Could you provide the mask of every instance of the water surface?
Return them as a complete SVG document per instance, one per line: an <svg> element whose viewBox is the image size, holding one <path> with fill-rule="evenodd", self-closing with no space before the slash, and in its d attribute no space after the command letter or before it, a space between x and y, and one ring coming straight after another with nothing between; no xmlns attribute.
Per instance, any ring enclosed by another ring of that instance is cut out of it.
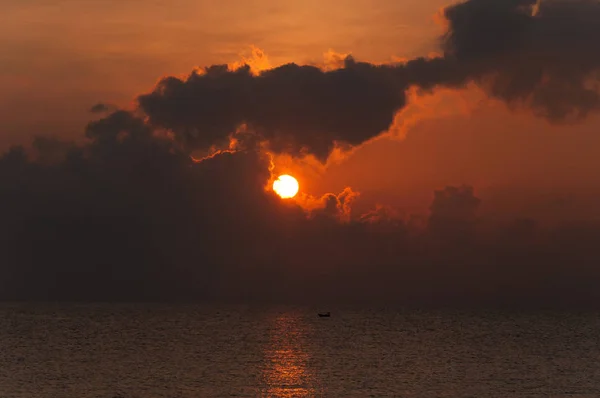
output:
<svg viewBox="0 0 600 398"><path fill-rule="evenodd" d="M598 336L600 317L597 313L484 313L334 310L331 318L318 318L314 309L282 307L119 305L5 305L0 306L0 398L44 397L119 398L262 396L286 397L319 396L344 397L391 396L416 397L600 397L600 346Z"/></svg>

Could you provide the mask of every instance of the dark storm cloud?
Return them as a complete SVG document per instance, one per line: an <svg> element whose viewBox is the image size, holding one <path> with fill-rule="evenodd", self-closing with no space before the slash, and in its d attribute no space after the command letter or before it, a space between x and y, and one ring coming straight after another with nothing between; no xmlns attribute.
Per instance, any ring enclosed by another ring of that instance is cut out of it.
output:
<svg viewBox="0 0 600 398"><path fill-rule="evenodd" d="M589 305L597 301L600 272L596 269L599 226L576 225L544 230L531 220L518 220L512 225L481 229L477 211L480 201L471 187L447 187L434 193L429 223L416 228L382 207L366 214L352 216L351 203L357 196L351 190L323 197L323 208L308 215L293 202L281 200L263 188L270 177L270 160L254 149L220 153L195 163L170 140L157 135L143 120L127 112L119 112L90 124L86 132L91 141L83 146L39 140L34 155L17 146L0 158L0 216L4 223L0 233L0 250L4 258L0 270L0 298L38 300L255 300L303 302L370 302L426 305Z"/></svg>
<svg viewBox="0 0 600 398"><path fill-rule="evenodd" d="M515 105L521 103L552 120L584 115L596 106L594 92L586 79L597 72L598 3L589 1L546 1L535 7L531 1L471 0L445 9L449 30L443 41L444 57L413 60L404 64L378 66L347 59L341 69L326 71L310 66L286 65L253 76L247 66L233 71L224 66L213 66L184 79L165 77L151 93L139 97L140 109L133 112L117 110L87 125L85 143L80 145L46 137L37 138L30 149L15 146L0 158L0 254L0 299L103 300L151 300L202 299L297 301L373 301L408 304L589 304L598 302L599 225L573 225L548 228L533 220L520 219L507 226L488 224L477 215L480 202L473 187L448 187L434 192L429 216L401 217L383 206L363 215L352 213L352 202L359 196L351 190L325 195L309 213L292 201L283 201L265 188L271 177L271 160L258 143L263 138L273 151L299 155L310 153L325 161L335 143L358 145L386 130L406 101L405 90L413 84L428 90L438 85L457 87L474 80L492 95ZM215 147L227 148L195 162L189 155L192 150Z"/></svg>
<svg viewBox="0 0 600 398"><path fill-rule="evenodd" d="M524 44L524 39L530 32L533 19L532 12L537 0L468 0L446 8L444 14L449 26L444 38L443 48L449 53L461 60L479 59L520 50Z"/></svg>
<svg viewBox="0 0 600 398"><path fill-rule="evenodd" d="M159 137L140 119L128 112L120 111L89 125L86 132L91 141L85 146L68 145L61 159L57 159L56 143L38 140L33 158L21 147L14 147L0 159L0 216L3 221L0 247L3 257L0 294L3 298L144 300L158 298L203 298L212 291L211 283L229 273L235 264L244 264L244 256L255 262L268 261L271 245L279 232L277 227L306 218L302 210L293 206L283 206L280 200L263 189L270 176L270 160L253 150L222 154L198 163L176 149L170 140ZM51 157L52 162L41 161Z"/></svg>
<svg viewBox="0 0 600 398"><path fill-rule="evenodd" d="M596 50L600 37L600 2L593 0L543 0L538 3L532 0L471 0L447 8L444 13L449 25L448 31L444 37L443 48L448 59L453 59L468 70L472 77L493 96L516 106L522 105L531 107L535 113L554 121L582 118L600 105L598 86L598 73L600 66L600 53Z"/></svg>
<svg viewBox="0 0 600 398"><path fill-rule="evenodd" d="M395 111L405 105L404 85L395 76L397 70L389 66L377 66L366 63L358 63L348 57L343 68L326 72L316 67L290 64L262 72L259 76L252 76L249 66L232 71L224 65L206 68L202 73L192 73L185 81L172 77L164 78L152 93L139 97L140 108L150 117L150 123L173 130L181 142L194 148L207 148L222 141L243 123L269 141L272 150L299 155L303 150L323 160L327 158L336 141L357 145L385 131L392 122Z"/></svg>
<svg viewBox="0 0 600 398"><path fill-rule="evenodd" d="M552 121L581 118L597 107L599 102L597 73L600 65L600 55L595 49L600 38L600 5L597 1L547 0L537 5L533 0L471 0L448 7L444 12L449 27L441 42L444 56L432 59L421 58L394 65L374 65L347 58L341 68L327 71L311 66L285 65L253 75L248 66L233 71L224 65L215 65L193 73L186 79L171 77L164 78L151 93L139 96L139 105L154 125L171 129L179 141L191 149L206 148L220 144L243 123L269 142L273 150L298 155L310 153L325 161L336 143L358 145L388 129L393 121L394 114L406 105L405 90L413 84L427 90L439 86L459 87L474 80L492 96L506 101L509 105L530 107L535 113Z"/></svg>

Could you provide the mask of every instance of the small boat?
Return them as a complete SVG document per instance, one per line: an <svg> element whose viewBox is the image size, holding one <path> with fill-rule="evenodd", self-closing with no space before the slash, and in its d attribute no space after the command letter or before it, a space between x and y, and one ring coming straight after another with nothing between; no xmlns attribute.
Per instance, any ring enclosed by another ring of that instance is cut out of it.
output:
<svg viewBox="0 0 600 398"><path fill-rule="evenodd" d="M318 313L318 317L330 317L331 315L331 313L330 312L326 312L324 313Z"/></svg>

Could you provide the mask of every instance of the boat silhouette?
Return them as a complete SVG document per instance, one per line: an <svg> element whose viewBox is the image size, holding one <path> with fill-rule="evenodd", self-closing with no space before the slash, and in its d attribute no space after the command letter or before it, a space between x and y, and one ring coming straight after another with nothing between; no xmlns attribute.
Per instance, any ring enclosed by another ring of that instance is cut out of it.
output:
<svg viewBox="0 0 600 398"><path fill-rule="evenodd" d="M331 313L330 312L326 312L324 313L318 313L318 317L330 317L331 315Z"/></svg>

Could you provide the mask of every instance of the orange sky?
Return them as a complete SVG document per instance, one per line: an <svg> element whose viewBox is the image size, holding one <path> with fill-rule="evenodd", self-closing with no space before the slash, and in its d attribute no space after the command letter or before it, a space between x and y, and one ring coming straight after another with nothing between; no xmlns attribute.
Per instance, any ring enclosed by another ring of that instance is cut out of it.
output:
<svg viewBox="0 0 600 398"><path fill-rule="evenodd" d="M433 21L436 13L448 0L334 0L326 2L311 0L257 0L244 2L229 0L126 0L6 0L0 19L0 148L28 141L33 134L56 134L78 138L91 115L86 110L99 101L126 106L137 94L149 91L160 76L188 74L195 66L235 62L252 44L264 50L273 66L288 62L319 62L329 48L342 53L352 52L359 60L382 62L395 58L423 55L436 50L435 39L442 29ZM509 208L513 211L554 215L564 212L591 214L600 186L597 176L600 165L598 154L600 119L596 117L576 126L551 127L546 121L506 110L505 106L485 99L474 89L464 91L438 93L412 110L415 120L426 119L408 127L406 140L379 140L362 148L348 160L302 182L304 190L317 195L330 191L339 192L348 185L361 192L365 200L392 204L406 211L421 210L430 202L432 190L450 184L473 184L484 199L484 205ZM526 196L538 198L531 202L520 200ZM581 198L574 202L569 198L574 195Z"/></svg>
<svg viewBox="0 0 600 398"><path fill-rule="evenodd" d="M0 130L5 137L2 141L21 142L20 136L35 132L74 132L81 128L89 117L86 110L98 101L126 104L134 95L149 90L159 77L169 74L187 74L196 66L233 62L252 44L267 52L274 65L290 62L321 61L323 53L331 48L339 52L353 52L359 58L372 61L387 61L392 56L412 56L433 50L436 27L432 17L445 1L431 0L424 4L419 0L397 1L338 0L325 2L313 0L256 0L244 2L229 0L126 0L8 0L3 2L3 11L0 17Z"/></svg>

